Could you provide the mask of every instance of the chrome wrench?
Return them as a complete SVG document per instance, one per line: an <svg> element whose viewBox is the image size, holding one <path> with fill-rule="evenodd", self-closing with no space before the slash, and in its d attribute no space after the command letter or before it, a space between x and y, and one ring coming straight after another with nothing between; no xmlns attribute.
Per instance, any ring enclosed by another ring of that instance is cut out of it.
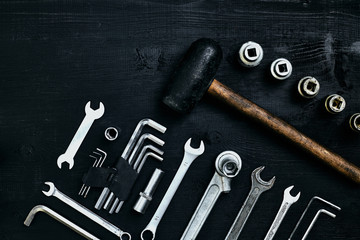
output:
<svg viewBox="0 0 360 240"><path fill-rule="evenodd" d="M74 158L78 150L82 143L90 128L95 120L100 118L104 114L105 110L104 104L100 102L99 107L97 110L93 110L90 105L91 103L90 101L86 104L85 108L85 112L86 114L83 120L74 136L67 149L66 152L59 156L57 160L57 164L60 169L61 169L62 163L67 162L69 165L69 169L73 169L72 168L74 164Z"/></svg>
<svg viewBox="0 0 360 240"><path fill-rule="evenodd" d="M249 193L238 214L227 235L225 240L237 240L246 222L252 211L252 210L261 194L266 191L272 188L276 178L274 176L270 181L266 182L261 179L260 174L265 167L263 166L257 168L253 171L251 175L252 185Z"/></svg>
<svg viewBox="0 0 360 240"><path fill-rule="evenodd" d="M144 234L148 231L151 235L151 240L155 239L155 235L157 227L160 222L170 203L180 184L188 169L192 163L198 156L202 155L205 149L203 141L202 140L199 148L195 149L190 146L191 138L187 140L187 141L184 147L184 154L183 159L180 166L175 175L161 202L149 223L146 227L141 233L141 239L144 240Z"/></svg>
<svg viewBox="0 0 360 240"><path fill-rule="evenodd" d="M62 216L56 212L49 208L43 205L38 205L34 207L33 207L31 211L29 213L24 222L24 225L29 226L38 212L43 212L45 213L54 219L68 227L74 231L87 239L92 240L101 240L90 233L80 227Z"/></svg>
<svg viewBox="0 0 360 240"><path fill-rule="evenodd" d="M300 196L301 192L298 193L295 197L290 194L290 192L294 186L290 186L284 190L283 199L283 200L276 216L269 230L264 239L267 240L272 240L276 233L287 212L293 203L297 202Z"/></svg>
<svg viewBox="0 0 360 240"><path fill-rule="evenodd" d="M97 215L85 207L75 201L63 193L58 190L52 182L45 182L49 187L49 191L42 191L47 197L53 196L57 198L63 202L79 212L98 224L106 229L120 238L120 240L131 240L131 235L128 233L123 231L111 223Z"/></svg>
<svg viewBox="0 0 360 240"><path fill-rule="evenodd" d="M191 219L180 240L194 240L197 236L216 202L218 198L222 192L226 193L230 192L231 188L231 179L238 175L242 164L240 156L236 153L232 151L225 151L220 154L217 158L215 163L216 171L202 198Z"/></svg>

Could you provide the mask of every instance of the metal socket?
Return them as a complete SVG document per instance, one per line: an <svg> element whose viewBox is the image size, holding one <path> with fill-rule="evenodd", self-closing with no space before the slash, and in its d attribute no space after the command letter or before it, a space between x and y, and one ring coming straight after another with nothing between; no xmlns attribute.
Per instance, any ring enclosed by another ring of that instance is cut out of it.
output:
<svg viewBox="0 0 360 240"><path fill-rule="evenodd" d="M356 113L352 115L349 121L349 122L351 129L359 133L360 133L360 113Z"/></svg>
<svg viewBox="0 0 360 240"><path fill-rule="evenodd" d="M298 86L298 91L301 96L305 98L312 98L316 96L319 92L320 88L320 84L317 80L316 78L310 76L306 76L299 81Z"/></svg>
<svg viewBox="0 0 360 240"><path fill-rule="evenodd" d="M287 59L283 58L279 58L272 62L270 69L272 76L276 79L280 80L284 80L291 76L292 72L292 65Z"/></svg>
<svg viewBox="0 0 360 240"><path fill-rule="evenodd" d="M346 103L345 99L341 96L337 94L333 94L329 96L328 96L325 101L325 107L328 112L334 114L342 112L345 109Z"/></svg>
<svg viewBox="0 0 360 240"><path fill-rule="evenodd" d="M254 67L260 64L260 63L263 58L263 49L258 43L250 41L245 43L241 46L241 47L238 53L238 60L240 64L246 67Z"/></svg>
<svg viewBox="0 0 360 240"><path fill-rule="evenodd" d="M117 129L118 128L112 127L108 127L105 131L105 138L110 141L113 141L117 139L119 133Z"/></svg>
<svg viewBox="0 0 360 240"><path fill-rule="evenodd" d="M146 210L152 199L152 197L164 173L162 170L156 168L153 173L151 178L144 191L145 192L140 192L140 196L134 206L133 209L138 212L142 214L144 214Z"/></svg>

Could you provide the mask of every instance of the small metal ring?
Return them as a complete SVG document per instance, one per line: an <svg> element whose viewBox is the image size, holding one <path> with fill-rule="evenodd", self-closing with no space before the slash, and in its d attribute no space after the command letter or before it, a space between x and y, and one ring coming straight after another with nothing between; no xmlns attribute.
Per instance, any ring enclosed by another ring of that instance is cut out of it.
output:
<svg viewBox="0 0 360 240"><path fill-rule="evenodd" d="M325 101L325 107L328 112L334 114L342 112L345 109L346 103L345 99L341 96L337 94L333 94L329 96L328 96Z"/></svg>
<svg viewBox="0 0 360 240"><path fill-rule="evenodd" d="M349 122L351 129L355 131L360 133L360 113L356 113L352 115L349 121Z"/></svg>
<svg viewBox="0 0 360 240"><path fill-rule="evenodd" d="M245 43L241 46L241 47L238 53L238 59L239 63L246 67L254 67L260 64L260 63L263 58L263 49L258 43L250 41Z"/></svg>
<svg viewBox="0 0 360 240"><path fill-rule="evenodd" d="M292 65L287 59L283 58L279 58L272 62L270 69L272 76L276 79L280 80L284 80L291 76L292 72Z"/></svg>
<svg viewBox="0 0 360 240"><path fill-rule="evenodd" d="M239 172L240 171L242 166L242 162L240 157L236 152L232 151L225 151L218 155L215 165L217 171L220 175L225 176L231 178L235 177Z"/></svg>
<svg viewBox="0 0 360 240"><path fill-rule="evenodd" d="M118 136L118 134L119 134L117 129L114 127L108 127L105 131L105 136L107 140L112 141L116 140Z"/></svg>
<svg viewBox="0 0 360 240"><path fill-rule="evenodd" d="M299 81L298 86L298 91L301 96L305 98L312 98L316 96L319 92L320 88L320 85L316 78L310 76L306 76Z"/></svg>
<svg viewBox="0 0 360 240"><path fill-rule="evenodd" d="M131 234L127 232L122 232L122 234L120 236L120 240L131 240ZM123 238L123 236L127 237L128 238Z"/></svg>

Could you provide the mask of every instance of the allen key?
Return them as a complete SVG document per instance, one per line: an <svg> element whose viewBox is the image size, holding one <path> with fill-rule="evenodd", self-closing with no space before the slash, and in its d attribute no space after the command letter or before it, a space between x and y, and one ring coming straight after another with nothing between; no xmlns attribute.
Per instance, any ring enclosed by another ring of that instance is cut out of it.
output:
<svg viewBox="0 0 360 240"><path fill-rule="evenodd" d="M145 118L138 123L132 135L121 156L121 158L122 158L127 161L139 137L144 126L148 126L162 133L166 132L166 127L165 127L158 123L148 118ZM110 189L109 188L105 187L102 192L97 201L95 205L95 209L101 209L110 193Z"/></svg>
<svg viewBox="0 0 360 240"><path fill-rule="evenodd" d="M313 226L317 220L320 214L323 213L333 218L337 217L336 216L336 215L324 209L320 209L316 214L312 221L311 222L304 235L301 240L305 240L311 230Z"/></svg>
<svg viewBox="0 0 360 240"><path fill-rule="evenodd" d="M322 202L327 204L333 208L339 211L341 210L341 208L334 204L320 197L316 196L314 196L309 202L307 206L301 216L297 223L288 240L292 240L291 239L295 233L295 232L299 226L301 222L304 217L310 206L314 200L318 200Z"/></svg>

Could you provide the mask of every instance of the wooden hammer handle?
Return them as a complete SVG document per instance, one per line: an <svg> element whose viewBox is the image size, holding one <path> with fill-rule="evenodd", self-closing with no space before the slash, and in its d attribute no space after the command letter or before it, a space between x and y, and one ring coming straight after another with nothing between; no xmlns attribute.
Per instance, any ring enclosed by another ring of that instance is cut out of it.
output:
<svg viewBox="0 0 360 240"><path fill-rule="evenodd" d="M243 97L237 94L229 88L214 79L214 80L208 90L207 93L234 108L245 115L271 129L277 133L283 136L298 146L319 159L352 180L359 184L360 184L360 168L349 162L337 154L327 149L302 133L284 121L277 117L276 117L269 112Z"/></svg>

